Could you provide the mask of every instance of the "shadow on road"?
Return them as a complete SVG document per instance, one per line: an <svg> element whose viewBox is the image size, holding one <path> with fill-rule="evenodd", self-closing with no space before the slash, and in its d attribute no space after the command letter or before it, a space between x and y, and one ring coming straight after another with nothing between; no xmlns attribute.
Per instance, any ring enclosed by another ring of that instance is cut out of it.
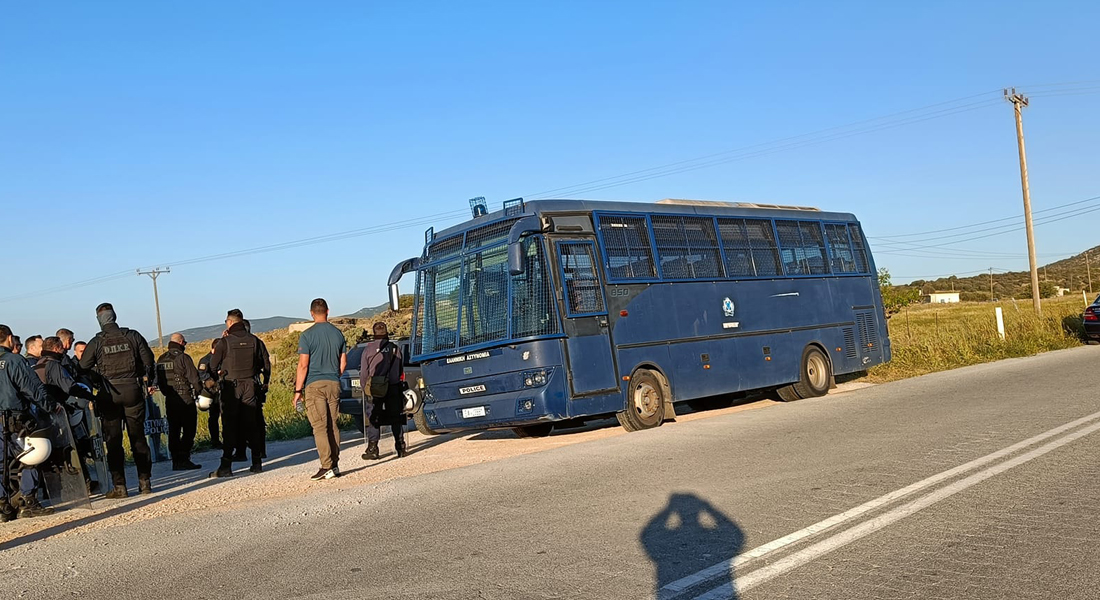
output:
<svg viewBox="0 0 1100 600"><path fill-rule="evenodd" d="M726 597L738 599L731 560L740 553L744 540L743 532L736 523L709 503L693 494L677 493L671 495L667 505L649 521L639 536L639 540L657 570L653 597L662 600L684 597L695 597L688 592L704 592L718 588L729 591ZM723 563L705 579L693 584L680 581L684 578Z"/></svg>

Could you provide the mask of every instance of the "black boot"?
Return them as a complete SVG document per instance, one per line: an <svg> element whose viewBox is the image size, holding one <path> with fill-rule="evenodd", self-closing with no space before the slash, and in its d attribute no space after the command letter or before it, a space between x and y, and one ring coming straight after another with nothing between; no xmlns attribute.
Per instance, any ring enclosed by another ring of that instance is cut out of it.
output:
<svg viewBox="0 0 1100 600"><path fill-rule="evenodd" d="M372 441L368 443L366 450L362 456L362 459L367 460L378 460L380 457L379 450L377 442Z"/></svg>
<svg viewBox="0 0 1100 600"><path fill-rule="evenodd" d="M153 490L152 491L151 480L148 478L140 478L139 481L139 494L144 495L152 494Z"/></svg>
<svg viewBox="0 0 1100 600"><path fill-rule="evenodd" d="M251 465L251 466L249 470L253 473L262 473L263 469L261 463L257 462L256 462Z"/></svg>
<svg viewBox="0 0 1100 600"><path fill-rule="evenodd" d="M36 500L34 500L25 504L19 511L18 516L20 518L32 518L50 515L54 513L54 509L44 507Z"/></svg>
<svg viewBox="0 0 1100 600"><path fill-rule="evenodd" d="M124 484L122 485L115 485L111 491L106 492L105 497L108 499L119 499L128 498L128 493L127 488Z"/></svg>
<svg viewBox="0 0 1100 600"><path fill-rule="evenodd" d="M232 462L222 459L219 468L214 472L210 474L210 478L224 478L232 476Z"/></svg>
<svg viewBox="0 0 1100 600"><path fill-rule="evenodd" d="M405 458L408 454L406 445L404 443L400 443L395 445L395 447L397 458Z"/></svg>

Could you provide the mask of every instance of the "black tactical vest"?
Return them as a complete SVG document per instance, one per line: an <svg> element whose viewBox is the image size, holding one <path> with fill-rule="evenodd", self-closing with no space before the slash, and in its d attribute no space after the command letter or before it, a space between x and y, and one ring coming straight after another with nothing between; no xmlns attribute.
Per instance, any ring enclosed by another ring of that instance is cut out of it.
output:
<svg viewBox="0 0 1100 600"><path fill-rule="evenodd" d="M177 349L170 349L158 361L156 366L157 374L157 384L162 388L168 387L174 390L178 393L188 391L189 386L182 374L176 367L178 358L183 352Z"/></svg>
<svg viewBox="0 0 1100 600"><path fill-rule="evenodd" d="M238 336L230 335L225 338L226 357L222 366L227 373L227 378L232 380L249 379L258 375L260 370L255 359L258 339L250 334L245 336Z"/></svg>
<svg viewBox="0 0 1100 600"><path fill-rule="evenodd" d="M139 377L137 369L137 350L126 336L124 331L120 329L112 332L103 331L101 339L96 362L98 366L98 370L105 378L113 380Z"/></svg>

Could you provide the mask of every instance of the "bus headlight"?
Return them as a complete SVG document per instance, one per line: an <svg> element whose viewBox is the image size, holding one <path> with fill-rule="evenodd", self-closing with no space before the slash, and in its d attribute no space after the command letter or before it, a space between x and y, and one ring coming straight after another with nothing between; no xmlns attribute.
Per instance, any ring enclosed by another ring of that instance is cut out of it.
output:
<svg viewBox="0 0 1100 600"><path fill-rule="evenodd" d="M541 369L536 371L525 372L523 376L524 387L540 387L546 385L549 377L550 371L545 369Z"/></svg>

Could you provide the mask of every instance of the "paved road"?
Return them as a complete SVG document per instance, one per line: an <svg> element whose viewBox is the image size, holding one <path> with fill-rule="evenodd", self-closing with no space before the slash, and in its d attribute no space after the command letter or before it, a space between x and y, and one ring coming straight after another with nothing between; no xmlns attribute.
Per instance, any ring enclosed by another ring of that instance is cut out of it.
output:
<svg viewBox="0 0 1100 600"><path fill-rule="evenodd" d="M831 598L1097 598L1100 587L1100 415L1100 348L1086 347L882 385L825 398L702 419L473 466L206 514L190 513L15 546L0 553L0 598L412 598Z"/></svg>

